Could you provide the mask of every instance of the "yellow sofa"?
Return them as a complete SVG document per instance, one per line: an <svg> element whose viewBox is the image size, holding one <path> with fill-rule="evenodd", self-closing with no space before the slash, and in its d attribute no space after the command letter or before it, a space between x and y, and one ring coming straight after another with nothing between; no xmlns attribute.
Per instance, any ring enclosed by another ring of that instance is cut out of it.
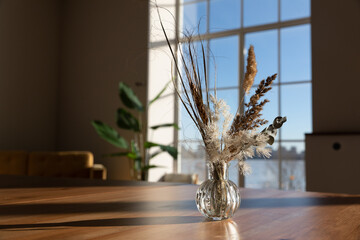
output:
<svg viewBox="0 0 360 240"><path fill-rule="evenodd" d="M81 151L48 152L37 152L15 151L0 151L0 174L11 175L45 176L52 177L74 177L85 178L106 179L107 175L106 168L100 164L94 164L93 154L91 152Z"/></svg>

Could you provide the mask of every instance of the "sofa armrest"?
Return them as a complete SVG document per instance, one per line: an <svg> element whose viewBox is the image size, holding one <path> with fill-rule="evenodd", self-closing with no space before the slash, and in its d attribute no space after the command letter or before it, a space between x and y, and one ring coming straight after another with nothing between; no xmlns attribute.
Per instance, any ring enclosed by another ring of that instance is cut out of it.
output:
<svg viewBox="0 0 360 240"><path fill-rule="evenodd" d="M107 170L105 166L101 164L94 164L90 169L90 178L93 179L99 179L106 180L107 178Z"/></svg>

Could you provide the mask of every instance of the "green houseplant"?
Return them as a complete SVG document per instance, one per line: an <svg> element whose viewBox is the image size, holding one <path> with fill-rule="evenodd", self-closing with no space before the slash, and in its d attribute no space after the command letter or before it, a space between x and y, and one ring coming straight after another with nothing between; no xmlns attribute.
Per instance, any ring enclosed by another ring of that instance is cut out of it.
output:
<svg viewBox="0 0 360 240"><path fill-rule="evenodd" d="M131 163L131 176L137 180L147 180L148 170L159 166L150 164L150 160L154 157L163 152L166 152L176 159L178 154L177 148L169 145L165 145L154 142L146 141L143 131L143 125L141 121L143 114L146 113L150 106L159 99L166 89L169 83L157 94L155 98L145 105L141 103L141 102L134 92L129 86L122 82L120 82L118 87L120 100L124 106L117 109L116 118L116 123L119 128L134 132L134 137L129 144L115 129L99 120L95 120L91 122L98 135L109 143L122 150L121 152L104 155L107 157L127 157ZM165 127L174 127L179 130L177 123L167 123L150 127L150 128L154 130ZM149 155L149 148L159 148L154 152ZM138 115L134 116L130 111L134 112Z"/></svg>

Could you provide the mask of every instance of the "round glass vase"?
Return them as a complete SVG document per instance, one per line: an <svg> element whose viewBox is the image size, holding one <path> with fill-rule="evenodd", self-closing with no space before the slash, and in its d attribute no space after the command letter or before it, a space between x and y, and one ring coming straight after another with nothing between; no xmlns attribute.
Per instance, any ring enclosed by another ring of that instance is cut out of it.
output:
<svg viewBox="0 0 360 240"><path fill-rule="evenodd" d="M196 201L197 207L200 213L204 216L212 220L219 220L231 218L240 205L241 198L239 190L235 183L228 179L228 170L229 164L222 162L211 162L207 164L209 168L208 175L208 179L201 184L196 193Z"/></svg>

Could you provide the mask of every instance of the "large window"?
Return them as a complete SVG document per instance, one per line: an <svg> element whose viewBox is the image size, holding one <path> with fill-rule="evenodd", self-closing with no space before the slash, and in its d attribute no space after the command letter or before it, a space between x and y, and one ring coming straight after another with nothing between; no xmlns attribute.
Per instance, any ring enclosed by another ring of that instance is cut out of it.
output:
<svg viewBox="0 0 360 240"><path fill-rule="evenodd" d="M276 116L287 116L288 120L284 126L279 132L275 143L271 146L273 150L272 157L268 159L255 158L247 160L252 167L253 173L244 179L239 175L236 167L230 168L230 178L245 187L258 188L272 188L305 190L305 168L304 164L305 134L312 131L311 84L310 0L182 0L160 2L159 5L167 9L160 12L172 39L181 38L184 31L191 31L202 36L203 41L210 50L208 56L210 83L217 77L217 89L218 97L222 98L230 105L231 111L234 115L243 97L247 101L248 96L242 96L240 91L249 45L254 45L258 66L258 72L253 88L263 79L272 74L279 73L271 92L266 97L271 101L264 108L263 116L271 122ZM198 173L201 181L206 178L205 153L203 149L200 136L187 114L177 102L174 94L170 91L167 97L174 100L173 106L180 111L173 111L173 119L180 122L181 131L172 133L173 141L181 148L179 160L171 167L173 171L188 173ZM159 30L157 16L152 14L150 23L151 29L150 45L151 49L150 60L154 53L168 55L164 39L156 38L157 34L162 34ZM153 77L158 75L153 72L150 65L150 86ZM236 165L236 161L231 164Z"/></svg>

